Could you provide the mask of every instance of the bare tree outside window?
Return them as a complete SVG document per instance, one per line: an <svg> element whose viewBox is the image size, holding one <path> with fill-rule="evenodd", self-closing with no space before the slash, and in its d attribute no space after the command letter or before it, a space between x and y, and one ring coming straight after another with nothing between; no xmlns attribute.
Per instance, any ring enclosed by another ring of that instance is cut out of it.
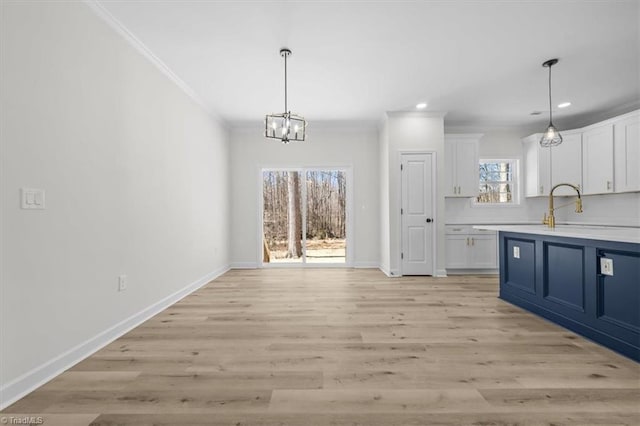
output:
<svg viewBox="0 0 640 426"><path fill-rule="evenodd" d="M505 205L518 203L517 194L517 160L509 159L511 160L480 160L479 165L479 194L475 199L476 204L500 204Z"/></svg>
<svg viewBox="0 0 640 426"><path fill-rule="evenodd" d="M344 263L346 259L346 175L344 171L333 170L279 171L263 171L263 262L268 263L286 262L331 263Z"/></svg>
<svg viewBox="0 0 640 426"><path fill-rule="evenodd" d="M299 172L288 172L287 185L288 190L287 205L287 252L285 257L296 259L302 257L302 216L301 205L300 182Z"/></svg>

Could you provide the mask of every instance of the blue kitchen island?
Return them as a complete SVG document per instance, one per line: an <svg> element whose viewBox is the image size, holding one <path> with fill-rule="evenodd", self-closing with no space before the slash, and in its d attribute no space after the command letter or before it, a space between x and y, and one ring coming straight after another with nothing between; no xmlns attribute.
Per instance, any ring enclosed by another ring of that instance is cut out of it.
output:
<svg viewBox="0 0 640 426"><path fill-rule="evenodd" d="M499 231L500 298L543 317L635 360L640 362L640 229L591 226L560 225L554 228L549 228L543 225L490 225L476 228Z"/></svg>

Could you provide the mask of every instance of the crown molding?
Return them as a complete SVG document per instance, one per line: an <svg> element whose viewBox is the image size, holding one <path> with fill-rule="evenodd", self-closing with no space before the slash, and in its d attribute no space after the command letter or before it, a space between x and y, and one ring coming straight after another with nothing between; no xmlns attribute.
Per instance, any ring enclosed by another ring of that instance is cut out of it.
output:
<svg viewBox="0 0 640 426"><path fill-rule="evenodd" d="M127 29L125 25L116 18L101 4L99 0L82 0L86 5L111 28L122 37L139 53L147 59L171 81L177 86L191 99L215 120L226 128L228 128L228 123L218 113L211 109L201 97L183 80L179 77L160 59L139 39L131 32Z"/></svg>

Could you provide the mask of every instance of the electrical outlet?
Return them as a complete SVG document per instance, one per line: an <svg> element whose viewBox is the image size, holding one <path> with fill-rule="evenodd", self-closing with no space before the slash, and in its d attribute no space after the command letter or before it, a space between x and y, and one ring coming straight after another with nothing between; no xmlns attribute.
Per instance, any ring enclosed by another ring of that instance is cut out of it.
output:
<svg viewBox="0 0 640 426"><path fill-rule="evenodd" d="M118 291L120 291L121 292L126 290L127 288L127 276L125 275L120 275L118 278Z"/></svg>
<svg viewBox="0 0 640 426"><path fill-rule="evenodd" d="M600 257L600 270L602 275L614 276L613 265L613 259L607 258L602 257L601 259Z"/></svg>
<svg viewBox="0 0 640 426"><path fill-rule="evenodd" d="M513 249L513 257L517 259L521 258L520 257L520 248L518 246L514 246Z"/></svg>

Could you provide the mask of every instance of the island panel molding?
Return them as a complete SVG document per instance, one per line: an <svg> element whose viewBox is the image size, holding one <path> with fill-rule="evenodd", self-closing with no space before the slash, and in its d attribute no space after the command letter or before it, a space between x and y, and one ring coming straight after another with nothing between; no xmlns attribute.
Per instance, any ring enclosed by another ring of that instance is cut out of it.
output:
<svg viewBox="0 0 640 426"><path fill-rule="evenodd" d="M640 316L638 308L640 304L640 244L540 234L511 232L502 230L499 234L500 266L500 298L545 318L635 360L640 362ZM612 261L612 275L605 274L601 267L601 258Z"/></svg>

